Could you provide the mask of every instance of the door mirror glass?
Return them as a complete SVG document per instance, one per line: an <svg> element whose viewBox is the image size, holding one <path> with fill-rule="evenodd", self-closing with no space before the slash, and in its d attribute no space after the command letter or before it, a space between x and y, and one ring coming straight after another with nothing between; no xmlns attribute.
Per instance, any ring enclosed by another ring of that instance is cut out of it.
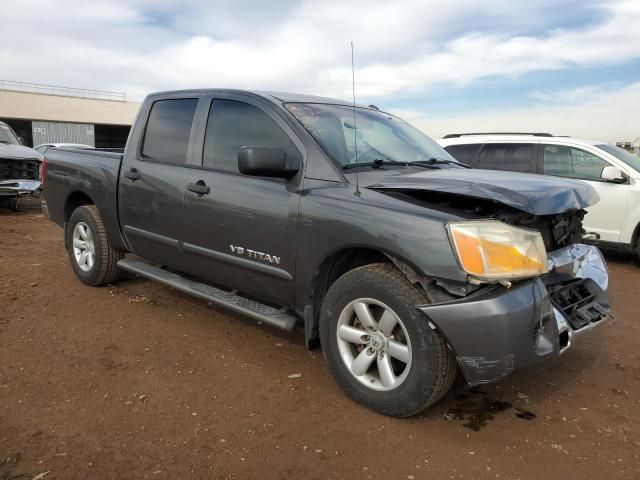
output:
<svg viewBox="0 0 640 480"><path fill-rule="evenodd" d="M288 157L283 150L279 148L259 147L249 147L245 146L240 148L238 152L238 169L242 174L256 176L280 178L292 178L300 169L300 159L296 157Z"/></svg>
<svg viewBox="0 0 640 480"><path fill-rule="evenodd" d="M601 179L604 181L614 183L623 183L627 180L622 170L617 167L613 166L607 166L603 168L601 175Z"/></svg>

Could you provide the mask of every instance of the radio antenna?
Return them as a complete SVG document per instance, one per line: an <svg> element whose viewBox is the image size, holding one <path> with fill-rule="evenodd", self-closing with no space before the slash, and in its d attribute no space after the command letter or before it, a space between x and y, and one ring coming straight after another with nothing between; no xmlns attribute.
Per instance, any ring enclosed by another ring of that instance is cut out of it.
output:
<svg viewBox="0 0 640 480"><path fill-rule="evenodd" d="M354 45L353 41L350 42L351 50L351 59L352 81L353 110L353 119L354 139L355 161L355 169L356 191L356 195L360 195L358 175L358 167L357 134L356 109L355 82L354 57Z"/></svg>

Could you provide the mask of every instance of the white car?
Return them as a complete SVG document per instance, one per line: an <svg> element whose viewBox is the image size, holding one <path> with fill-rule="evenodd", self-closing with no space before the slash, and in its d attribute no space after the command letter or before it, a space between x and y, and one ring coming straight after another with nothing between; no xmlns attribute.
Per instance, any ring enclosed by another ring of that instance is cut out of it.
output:
<svg viewBox="0 0 640 480"><path fill-rule="evenodd" d="M596 234L598 244L604 247L620 248L640 255L640 158L619 147L602 142L578 139L544 133L472 133L447 135L436 141L458 160L475 168L514 171L558 176L582 180L593 186L600 197L600 202L589 208L584 220L585 232Z"/></svg>

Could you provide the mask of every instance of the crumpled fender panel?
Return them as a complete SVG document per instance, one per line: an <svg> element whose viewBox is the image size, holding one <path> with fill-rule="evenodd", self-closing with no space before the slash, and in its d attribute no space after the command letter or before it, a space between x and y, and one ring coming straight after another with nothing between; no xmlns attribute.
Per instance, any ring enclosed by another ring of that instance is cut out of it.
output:
<svg viewBox="0 0 640 480"><path fill-rule="evenodd" d="M536 279L521 283L508 290L502 287L494 287L453 302L420 306L419 307L444 335L454 350L462 373L468 383L474 385L494 382L507 376L515 370L539 363L546 357L556 357L559 349L556 344L538 351L534 351L534 332L541 319L546 319L551 329L554 327L553 312L546 289L540 279Z"/></svg>
<svg viewBox="0 0 640 480"><path fill-rule="evenodd" d="M536 215L552 215L571 210L583 209L598 202L599 197L594 188L586 183L576 180L540 175L512 172L475 169L448 168L443 170L421 172L404 175L392 175L368 187L375 190L388 190L399 191L416 190L437 192L490 200Z"/></svg>

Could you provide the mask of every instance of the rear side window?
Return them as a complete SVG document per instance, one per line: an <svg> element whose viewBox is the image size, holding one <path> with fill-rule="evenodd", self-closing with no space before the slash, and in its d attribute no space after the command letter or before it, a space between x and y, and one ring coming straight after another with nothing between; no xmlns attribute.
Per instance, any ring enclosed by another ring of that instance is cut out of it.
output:
<svg viewBox="0 0 640 480"><path fill-rule="evenodd" d="M153 103L147 123L141 152L143 157L156 162L182 165L186 163L186 156L190 134L198 99L170 99L168 100L160 100Z"/></svg>
<svg viewBox="0 0 640 480"><path fill-rule="evenodd" d="M452 145L445 147L445 150L454 157L457 161L464 163L470 163L474 156L480 145L481 144L468 144L466 145Z"/></svg>
<svg viewBox="0 0 640 480"><path fill-rule="evenodd" d="M532 158L534 148L534 144L515 143L517 144L498 143L500 144L486 144L480 154L478 168L497 170L504 170L522 172L531 172Z"/></svg>
<svg viewBox="0 0 640 480"><path fill-rule="evenodd" d="M293 145L289 138L271 117L257 107L243 102L227 100L214 100L209 113L205 136L203 158L203 166L207 168L238 173L238 152L240 148L246 146L280 148L290 154Z"/></svg>
<svg viewBox="0 0 640 480"><path fill-rule="evenodd" d="M545 145L544 150L544 174L586 180L601 180L601 174L603 169L610 164L601 158L584 150L562 145Z"/></svg>

